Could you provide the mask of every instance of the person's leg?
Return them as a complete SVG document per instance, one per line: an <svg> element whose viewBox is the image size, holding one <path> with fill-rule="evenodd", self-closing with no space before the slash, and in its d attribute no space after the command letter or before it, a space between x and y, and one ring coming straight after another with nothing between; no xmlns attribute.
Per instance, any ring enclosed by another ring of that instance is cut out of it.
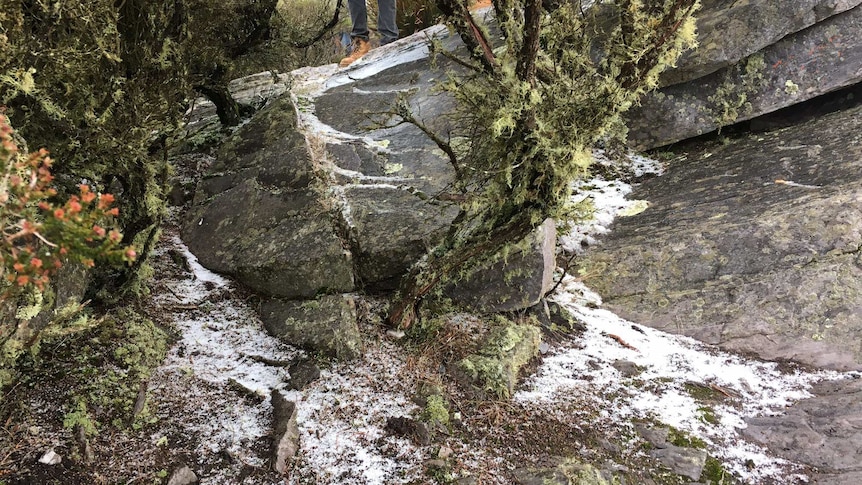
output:
<svg viewBox="0 0 862 485"><path fill-rule="evenodd" d="M397 40L399 35L396 20L396 0L378 0L378 32L381 38L380 45L384 45Z"/></svg>
<svg viewBox="0 0 862 485"><path fill-rule="evenodd" d="M367 42L369 39L369 32L367 20L367 15L366 0L348 0L347 4L351 19L352 24L352 28L350 36L354 39L358 38Z"/></svg>

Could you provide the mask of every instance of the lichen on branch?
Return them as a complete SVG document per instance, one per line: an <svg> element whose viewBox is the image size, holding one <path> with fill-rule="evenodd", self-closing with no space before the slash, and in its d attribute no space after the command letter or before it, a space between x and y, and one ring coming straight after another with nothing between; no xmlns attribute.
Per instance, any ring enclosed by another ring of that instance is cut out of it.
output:
<svg viewBox="0 0 862 485"><path fill-rule="evenodd" d="M694 13L699 6L698 0L627 0L584 8L578 0L555 4L548 11L540 0L494 0L496 26L480 25L470 14L465 0L437 0L447 22L466 43L471 58L458 65L479 67L464 74L451 73L440 86L458 101L457 119L467 132L468 146L454 163L459 173L453 189L461 192L461 213L444 241L407 275L387 321L394 326L409 327L422 298L444 281L453 281L467 269L523 238L548 218L567 219L573 183L587 174L593 146L602 139L623 139L626 131L621 115L658 84L658 75L686 49L696 46Z"/></svg>

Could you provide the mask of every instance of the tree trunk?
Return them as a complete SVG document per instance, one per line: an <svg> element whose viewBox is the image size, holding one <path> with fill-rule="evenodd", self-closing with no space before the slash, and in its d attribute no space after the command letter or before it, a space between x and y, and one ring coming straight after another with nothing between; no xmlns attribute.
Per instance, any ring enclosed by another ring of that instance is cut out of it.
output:
<svg viewBox="0 0 862 485"><path fill-rule="evenodd" d="M241 121L239 106L228 90L226 85L199 85L194 87L196 90L215 104L217 115L223 126L237 126Z"/></svg>

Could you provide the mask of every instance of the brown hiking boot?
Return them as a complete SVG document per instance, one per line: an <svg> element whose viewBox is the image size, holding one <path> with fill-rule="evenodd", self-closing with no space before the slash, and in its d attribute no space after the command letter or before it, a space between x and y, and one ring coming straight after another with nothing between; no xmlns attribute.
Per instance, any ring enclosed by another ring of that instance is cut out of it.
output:
<svg viewBox="0 0 862 485"><path fill-rule="evenodd" d="M348 66L369 52L371 48L370 43L360 38L355 38L353 42L351 53L350 55L342 59L339 64L340 67L346 67Z"/></svg>

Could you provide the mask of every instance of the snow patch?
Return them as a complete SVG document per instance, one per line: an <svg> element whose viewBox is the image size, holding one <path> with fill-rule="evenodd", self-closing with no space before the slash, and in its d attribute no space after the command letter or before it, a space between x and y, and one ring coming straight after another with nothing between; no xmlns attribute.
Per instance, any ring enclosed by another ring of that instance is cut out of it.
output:
<svg viewBox="0 0 862 485"><path fill-rule="evenodd" d="M369 485L399 483L410 483L422 477L423 452L406 439L388 436L384 429L388 417L413 416L417 407L407 397L413 381L404 367L408 357L403 349L385 341L381 341L368 348L361 362L337 365L321 374L321 378L300 394L293 393L292 398L298 401L298 424L301 435L301 459L289 483L306 483L313 478L313 483Z"/></svg>

